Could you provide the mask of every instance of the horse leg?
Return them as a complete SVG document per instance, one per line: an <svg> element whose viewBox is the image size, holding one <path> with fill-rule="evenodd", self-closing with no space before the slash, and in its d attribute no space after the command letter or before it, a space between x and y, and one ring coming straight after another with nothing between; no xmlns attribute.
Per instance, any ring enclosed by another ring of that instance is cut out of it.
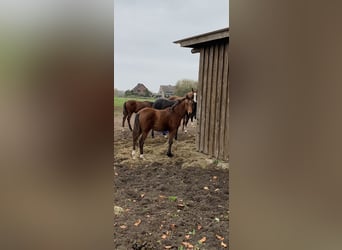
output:
<svg viewBox="0 0 342 250"><path fill-rule="evenodd" d="M173 131L169 131L169 144L167 154L168 157L172 157L174 155L171 152L171 148L173 143L173 139L175 136L177 132L177 130L171 130ZM179 127L175 128L178 129L178 128Z"/></svg>
<svg viewBox="0 0 342 250"><path fill-rule="evenodd" d="M133 145L132 158L135 159L135 151L138 139L141 133L140 131L134 130L133 131Z"/></svg>
<svg viewBox="0 0 342 250"><path fill-rule="evenodd" d="M182 130L184 133L185 121L185 115L182 120L183 120L182 126Z"/></svg>
<svg viewBox="0 0 342 250"><path fill-rule="evenodd" d="M152 138L154 138L154 130L152 128L151 133Z"/></svg>
<svg viewBox="0 0 342 250"><path fill-rule="evenodd" d="M128 114L127 119L128 125L130 130L132 131L132 128L130 122L131 117L133 113L129 113L131 114Z"/></svg>
<svg viewBox="0 0 342 250"><path fill-rule="evenodd" d="M122 123L122 127L124 127L125 120L127 116L127 114L124 114L123 117Z"/></svg>
<svg viewBox="0 0 342 250"><path fill-rule="evenodd" d="M194 115L192 114L191 113L190 118L191 126L194 127L193 120Z"/></svg>
<svg viewBox="0 0 342 250"><path fill-rule="evenodd" d="M139 141L140 151L140 158L144 159L143 152L143 148L144 142L148 134L147 132L146 134L145 130L142 134L142 136L141 136Z"/></svg>
<svg viewBox="0 0 342 250"><path fill-rule="evenodd" d="M190 115L186 114L183 119L183 129L184 133L187 133L187 125L189 120L189 116Z"/></svg>

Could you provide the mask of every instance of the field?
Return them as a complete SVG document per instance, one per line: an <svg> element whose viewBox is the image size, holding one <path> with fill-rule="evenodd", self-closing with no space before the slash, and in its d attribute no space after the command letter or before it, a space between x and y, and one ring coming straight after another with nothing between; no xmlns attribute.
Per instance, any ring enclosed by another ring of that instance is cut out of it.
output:
<svg viewBox="0 0 342 250"><path fill-rule="evenodd" d="M114 107L121 108L123 107L123 103L128 100L132 100L145 101L153 101L156 99L152 98L145 98L129 97L114 97Z"/></svg>
<svg viewBox="0 0 342 250"><path fill-rule="evenodd" d="M179 127L178 141L174 143L173 148L174 157L170 158L166 156L167 140L163 135L157 132L153 140L149 134L144 147L144 160L138 158L134 161L131 156L132 146L132 137L126 123L123 131L121 126L122 120L122 107L123 99L116 99L116 104L114 110L114 233L114 249L120 250L133 249L145 250L150 249L198 249L202 250L221 249L229 249L228 234L228 223L229 219L228 202L229 198L228 181L229 172L227 163L211 159L195 150L195 136L196 130L195 126L188 125L188 133L183 132ZM132 121L134 124L134 115Z"/></svg>

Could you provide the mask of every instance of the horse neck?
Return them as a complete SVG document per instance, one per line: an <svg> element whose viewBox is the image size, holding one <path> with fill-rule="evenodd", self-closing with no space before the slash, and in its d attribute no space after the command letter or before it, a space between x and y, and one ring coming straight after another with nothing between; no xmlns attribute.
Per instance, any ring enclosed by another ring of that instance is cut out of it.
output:
<svg viewBox="0 0 342 250"><path fill-rule="evenodd" d="M175 106L173 110L174 110L174 111L178 116L182 118L186 113L187 112L185 108L185 101L182 101L182 102Z"/></svg>

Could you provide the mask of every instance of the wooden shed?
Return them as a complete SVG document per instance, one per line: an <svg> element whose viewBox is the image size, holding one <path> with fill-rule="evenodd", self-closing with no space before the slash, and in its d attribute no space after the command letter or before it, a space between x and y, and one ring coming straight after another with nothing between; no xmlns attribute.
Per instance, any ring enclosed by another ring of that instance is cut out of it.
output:
<svg viewBox="0 0 342 250"><path fill-rule="evenodd" d="M228 160L229 156L229 84L228 77L229 73L228 56L229 34L229 28L222 29L194 36L173 42L178 44L182 47L192 48L191 53L200 53L198 84L197 123L196 146L197 150L204 153L221 160Z"/></svg>

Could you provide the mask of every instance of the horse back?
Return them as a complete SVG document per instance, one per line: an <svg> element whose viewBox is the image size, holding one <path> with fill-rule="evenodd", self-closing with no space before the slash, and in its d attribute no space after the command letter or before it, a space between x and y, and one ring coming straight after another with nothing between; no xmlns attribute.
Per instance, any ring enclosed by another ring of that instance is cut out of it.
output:
<svg viewBox="0 0 342 250"><path fill-rule="evenodd" d="M177 100L182 99L182 97L176 96L172 96L167 99L172 100Z"/></svg>
<svg viewBox="0 0 342 250"><path fill-rule="evenodd" d="M162 110L158 110L153 108L145 107L147 108L144 108L138 112L139 116L139 120L142 130L147 131L151 129L158 131L170 130L170 125L174 119L170 116L171 112L170 111L166 109Z"/></svg>
<svg viewBox="0 0 342 250"><path fill-rule="evenodd" d="M175 104L175 101L166 99L164 98L159 98L161 99L157 99L153 104L152 107L156 109L164 109L170 107L174 104Z"/></svg>

